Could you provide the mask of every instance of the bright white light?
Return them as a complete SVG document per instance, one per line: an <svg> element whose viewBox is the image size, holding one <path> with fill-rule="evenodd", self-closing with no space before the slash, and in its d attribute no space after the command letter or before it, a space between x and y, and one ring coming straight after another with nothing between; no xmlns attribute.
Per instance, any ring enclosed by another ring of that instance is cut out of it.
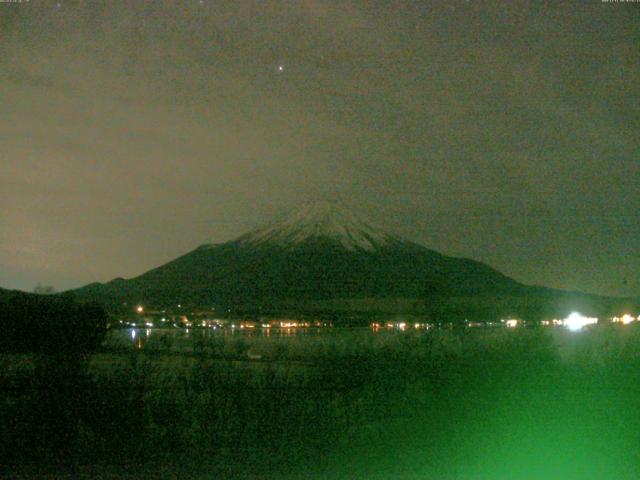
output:
<svg viewBox="0 0 640 480"><path fill-rule="evenodd" d="M586 317L576 312L573 312L563 321L563 325L567 328L572 331L579 331L584 327L588 325L597 324L598 318Z"/></svg>
<svg viewBox="0 0 640 480"><path fill-rule="evenodd" d="M635 319L635 318L628 314L626 314L622 316L620 320L624 325L626 325L636 320Z"/></svg>
<svg viewBox="0 0 640 480"><path fill-rule="evenodd" d="M131 331L131 338L134 339L135 339L136 335L136 331L134 327Z"/></svg>
<svg viewBox="0 0 640 480"><path fill-rule="evenodd" d="M278 67L278 71L281 72L284 70L284 66L283 65L279 65Z"/></svg>
<svg viewBox="0 0 640 480"><path fill-rule="evenodd" d="M142 313L144 310L145 309L141 306L137 306L136 310L138 313Z"/></svg>
<svg viewBox="0 0 640 480"><path fill-rule="evenodd" d="M519 320L515 319L509 319L505 320L501 320L506 324L506 327L510 328L514 328L518 326L519 322Z"/></svg>

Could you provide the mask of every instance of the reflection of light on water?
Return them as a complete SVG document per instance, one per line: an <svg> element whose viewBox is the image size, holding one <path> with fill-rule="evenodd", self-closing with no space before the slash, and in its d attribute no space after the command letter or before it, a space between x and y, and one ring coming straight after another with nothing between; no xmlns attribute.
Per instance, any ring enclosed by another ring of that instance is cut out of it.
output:
<svg viewBox="0 0 640 480"><path fill-rule="evenodd" d="M404 332L421 329L427 329L432 328L432 325L428 323L415 322L413 323L408 323L404 321L400 321L396 322L388 322L384 323L378 322L371 322L370 327L375 333L379 332L383 330L398 330ZM320 328L318 328L318 333L320 333Z"/></svg>
<svg viewBox="0 0 640 480"><path fill-rule="evenodd" d="M136 337L136 332L135 328L132 328L131 331L131 337L133 341Z"/></svg>

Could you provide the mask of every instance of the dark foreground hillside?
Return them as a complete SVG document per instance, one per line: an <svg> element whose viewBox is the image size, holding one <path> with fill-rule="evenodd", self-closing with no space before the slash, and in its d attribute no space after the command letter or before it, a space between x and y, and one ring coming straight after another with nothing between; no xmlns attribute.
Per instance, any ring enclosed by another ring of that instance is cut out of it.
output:
<svg viewBox="0 0 640 480"><path fill-rule="evenodd" d="M74 464L80 422L85 418L86 396L91 383L87 374L90 355L102 343L106 331L107 315L101 308L91 305L80 305L69 296L37 295L14 291L0 290L0 423L0 433L0 477L15 476L27 465L42 465L54 472L67 474ZM30 475L42 475L36 471L31 471Z"/></svg>
<svg viewBox="0 0 640 480"><path fill-rule="evenodd" d="M93 304L83 304L76 302L71 295L40 295L0 289L0 352L52 354L71 356L92 352L102 343L106 329L107 319L105 311L100 307Z"/></svg>
<svg viewBox="0 0 640 480"><path fill-rule="evenodd" d="M304 348L310 340L292 336L265 344L276 350L264 360L246 361L243 337L222 337L213 349L185 353L130 351L106 351L92 355L82 387L67 390L72 443L63 458L39 437L40 426L33 414L45 399L32 355L2 355L0 416L4 471L30 478L68 474L70 478L125 478L426 479L635 479L639 470L640 408L640 328L607 326L576 333L539 329L437 331L378 335L356 330L322 339L314 349Z"/></svg>

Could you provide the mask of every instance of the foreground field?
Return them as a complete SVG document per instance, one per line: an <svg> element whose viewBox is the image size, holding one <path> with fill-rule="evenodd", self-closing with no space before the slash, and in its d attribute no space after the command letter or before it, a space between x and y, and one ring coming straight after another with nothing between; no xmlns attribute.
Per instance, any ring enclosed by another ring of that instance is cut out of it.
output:
<svg viewBox="0 0 640 480"><path fill-rule="evenodd" d="M578 333L557 329L470 330L372 334L362 330L344 330L327 336L255 337L217 337L214 344L197 344L179 351L161 342L158 348L110 348L79 363L60 357L2 356L0 419L4 475L104 478L226 478L573 479L636 479L640 470L640 374L640 329L630 326L602 326ZM246 352L253 351L261 358L249 361Z"/></svg>

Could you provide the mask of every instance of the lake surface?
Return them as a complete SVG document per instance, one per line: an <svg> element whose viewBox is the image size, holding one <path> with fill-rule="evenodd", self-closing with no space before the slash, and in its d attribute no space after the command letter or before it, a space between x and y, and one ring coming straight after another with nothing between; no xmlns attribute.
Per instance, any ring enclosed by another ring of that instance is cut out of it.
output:
<svg viewBox="0 0 640 480"><path fill-rule="evenodd" d="M225 344L238 344L272 346L279 344L303 343L350 342L370 342L378 336L412 334L396 329L392 329L381 331L366 327L319 327L297 328L152 328L129 327L109 329L103 346L108 349L136 349L146 351L166 351L188 353L196 351L207 351Z"/></svg>
<svg viewBox="0 0 640 480"><path fill-rule="evenodd" d="M575 332L559 327L540 328L380 329L369 328L247 329L118 328L109 330L103 351L94 354L71 389L67 369L52 368L49 359L35 369L39 356L7 356L0 377L3 383L0 424L15 426L5 434L5 446L14 446L14 458L28 457L41 437L40 425L51 425L50 438L59 438L58 415L65 418L61 425L74 434L69 452L84 478L93 478L106 469L115 478L162 478L165 465L181 465L181 478L217 478L436 479L637 479L640 468L638 407L640 402L640 325L604 325ZM41 441L40 452L58 454ZM55 378L40 374L48 369ZM49 401L56 390L57 401Z"/></svg>

